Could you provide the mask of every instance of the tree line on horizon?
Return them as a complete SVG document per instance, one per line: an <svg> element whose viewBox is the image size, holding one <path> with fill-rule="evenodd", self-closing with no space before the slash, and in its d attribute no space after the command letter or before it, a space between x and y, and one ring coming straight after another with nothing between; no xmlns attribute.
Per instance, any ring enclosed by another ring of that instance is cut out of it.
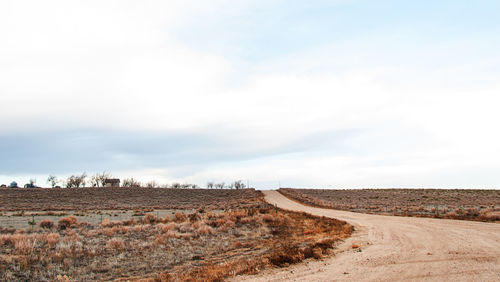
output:
<svg viewBox="0 0 500 282"><path fill-rule="evenodd" d="M74 174L65 179L60 179L54 175L49 175L46 182L51 185L51 188L72 188L95 187L105 187L106 180L113 179L111 173L105 171L101 173L96 173L90 176L88 176L85 172L81 174ZM201 188L195 184L175 182L171 184L161 184L155 181L150 181L143 183L133 178L125 178L121 183L120 187L130 187L159 188L182 189L194 189ZM211 189L243 189L247 188L241 179L226 184L225 182L216 183L211 181L206 183L206 188ZM28 184L24 185L25 188L41 188L35 185L37 181L34 179L30 179ZM14 188L18 188L17 184L14 180L9 187ZM1 186L6 187L6 184Z"/></svg>

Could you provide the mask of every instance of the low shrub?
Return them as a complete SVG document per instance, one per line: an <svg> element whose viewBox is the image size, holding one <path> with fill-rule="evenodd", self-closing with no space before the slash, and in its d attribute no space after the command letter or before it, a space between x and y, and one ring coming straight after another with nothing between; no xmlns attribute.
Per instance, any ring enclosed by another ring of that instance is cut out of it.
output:
<svg viewBox="0 0 500 282"><path fill-rule="evenodd" d="M124 247L124 245L123 240L122 240L118 238L113 238L109 240L106 245L108 249L112 250L113 251L121 251Z"/></svg>
<svg viewBox="0 0 500 282"><path fill-rule="evenodd" d="M179 227L180 226L176 223L174 222L170 222L166 224L161 227L161 229L163 232L167 232L173 230L177 230Z"/></svg>
<svg viewBox="0 0 500 282"><path fill-rule="evenodd" d="M186 222L182 223L179 227L179 231L183 233L189 233L194 231L194 229L190 222Z"/></svg>
<svg viewBox="0 0 500 282"><path fill-rule="evenodd" d="M63 230L70 228L76 225L77 223L77 218L74 216L70 216L63 218L58 221L58 229Z"/></svg>
<svg viewBox="0 0 500 282"><path fill-rule="evenodd" d="M46 239L48 245L52 248L58 243L60 239L60 235L56 233L49 233L51 234L47 234Z"/></svg>
<svg viewBox="0 0 500 282"><path fill-rule="evenodd" d="M199 214L195 212L196 213L192 213L188 215L189 221L192 222L196 222L201 220L201 218L200 214Z"/></svg>
<svg viewBox="0 0 500 282"><path fill-rule="evenodd" d="M180 222L184 222L187 218L185 214L180 212L176 212L174 215L174 221L179 223Z"/></svg>
<svg viewBox="0 0 500 282"><path fill-rule="evenodd" d="M293 263L301 262L305 257L303 251L300 250L298 246L290 246L288 245L272 254L269 259L272 264L282 267Z"/></svg>
<svg viewBox="0 0 500 282"><path fill-rule="evenodd" d="M197 234L200 235L207 235L212 234L214 233L213 229L209 226L205 224L202 224L197 230Z"/></svg>
<svg viewBox="0 0 500 282"><path fill-rule="evenodd" d="M50 229L54 226L54 223L50 220L47 219L40 221L39 225L41 228Z"/></svg>
<svg viewBox="0 0 500 282"><path fill-rule="evenodd" d="M153 224L157 222L157 217L154 215L150 213L146 213L143 218L143 223L148 224Z"/></svg>

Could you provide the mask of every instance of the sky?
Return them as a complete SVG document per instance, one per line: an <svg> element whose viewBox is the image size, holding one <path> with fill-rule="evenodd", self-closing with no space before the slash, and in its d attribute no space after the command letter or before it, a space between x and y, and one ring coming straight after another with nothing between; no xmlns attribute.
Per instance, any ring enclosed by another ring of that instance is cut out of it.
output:
<svg viewBox="0 0 500 282"><path fill-rule="evenodd" d="M299 1L231 1L225 0L203 1L29 1L7 0L0 3L0 184L15 180L21 184L33 178L43 187L49 174L64 178L77 173L111 172L114 176L162 183L183 182L205 186L208 181L228 182L240 179L259 189L284 187L337 188L500 188L500 35L500 3L496 1L365 1L361 0Z"/></svg>

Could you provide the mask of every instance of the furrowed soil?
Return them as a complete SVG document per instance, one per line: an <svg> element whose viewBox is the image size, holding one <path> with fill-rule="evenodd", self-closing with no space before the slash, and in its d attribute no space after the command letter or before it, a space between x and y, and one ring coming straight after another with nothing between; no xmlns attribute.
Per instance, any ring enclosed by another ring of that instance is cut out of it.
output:
<svg viewBox="0 0 500 282"><path fill-rule="evenodd" d="M337 248L334 257L320 262L312 261L308 263L295 265L285 269L271 269L254 276L241 276L236 278L237 281L429 281L500 281L500 224L496 223L441 219L376 215L350 212L306 206L288 198L276 191L264 191L266 201L280 208L343 220L354 225L355 231L352 236Z"/></svg>
<svg viewBox="0 0 500 282"><path fill-rule="evenodd" d="M425 217L487 221L493 222L500 221L500 190L453 189L358 189L344 190L322 189L300 189L282 188L277 191L288 197L307 205L356 212L375 214L405 216Z"/></svg>
<svg viewBox="0 0 500 282"><path fill-rule="evenodd" d="M227 189L180 189L146 188L107 187L103 188L9 188L0 189L0 211L27 211L72 210L121 210L144 209L195 209L201 206L212 206L216 208L227 208L249 206L260 197L260 193L252 189L231 190Z"/></svg>

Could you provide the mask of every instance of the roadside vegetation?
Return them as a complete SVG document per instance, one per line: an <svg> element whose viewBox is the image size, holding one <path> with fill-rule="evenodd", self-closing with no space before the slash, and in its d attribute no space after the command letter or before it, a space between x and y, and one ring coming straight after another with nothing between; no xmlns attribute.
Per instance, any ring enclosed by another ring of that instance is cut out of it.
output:
<svg viewBox="0 0 500 282"><path fill-rule="evenodd" d="M22 209L0 213L0 217L18 218L29 224L24 228L5 226L0 227L0 281L25 281L29 280L68 281L112 280L123 281L216 281L241 274L255 273L266 267L282 267L309 258L318 259L330 255L335 243L352 234L352 226L342 221L280 210L264 202L262 194L252 189L231 190L187 189L109 188L104 189L82 188L78 189L34 189L28 191L36 192L28 202L35 203L36 197L41 197L43 203L58 207L81 207L77 199L84 197L92 209L36 211L26 212ZM91 214L113 214L100 206L114 206L128 203L136 209L130 218L107 216L98 221L84 220ZM160 216L153 203L147 205L147 199L154 200L156 195L161 197L157 201L163 201L162 208L169 208L169 213ZM58 199L54 191L82 192L88 194L70 194ZM143 195L144 199L132 204L131 199L135 199L137 195ZM19 207L8 201L8 208ZM147 194L158 190L165 194ZM107 194L94 194L98 191L108 191ZM38 193L49 193L45 197ZM126 189L140 189L135 192Z"/></svg>
<svg viewBox="0 0 500 282"><path fill-rule="evenodd" d="M364 213L404 216L429 217L494 222L500 222L500 190L448 189L358 189L344 190L322 189L300 189L282 188L277 190L284 195L295 200L308 205Z"/></svg>

